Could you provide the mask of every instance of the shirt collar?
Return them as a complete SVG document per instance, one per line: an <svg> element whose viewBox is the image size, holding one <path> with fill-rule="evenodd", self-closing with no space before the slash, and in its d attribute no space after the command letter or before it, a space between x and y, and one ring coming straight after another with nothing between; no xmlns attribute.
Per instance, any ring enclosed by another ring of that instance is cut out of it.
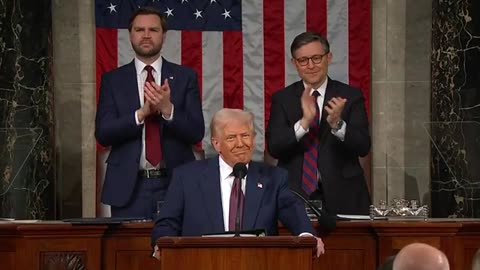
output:
<svg viewBox="0 0 480 270"><path fill-rule="evenodd" d="M220 174L220 178L221 180L225 180L230 177L231 177L233 172L233 168L224 161L220 155L219 156L219 162ZM248 170L248 162L246 165L246 166Z"/></svg>
<svg viewBox="0 0 480 270"><path fill-rule="evenodd" d="M137 75L139 75L143 72L146 65L146 64L136 57L135 56L134 62L136 70ZM162 57L159 57L158 59L154 61L151 65L156 73L158 74L161 72L162 64L163 60Z"/></svg>
<svg viewBox="0 0 480 270"><path fill-rule="evenodd" d="M311 95L314 91L318 91L320 95L320 96L324 97L325 95L328 81L328 77L327 77L324 82L320 85L320 87L316 89L312 88L310 94ZM303 81L303 84L306 89L307 84Z"/></svg>

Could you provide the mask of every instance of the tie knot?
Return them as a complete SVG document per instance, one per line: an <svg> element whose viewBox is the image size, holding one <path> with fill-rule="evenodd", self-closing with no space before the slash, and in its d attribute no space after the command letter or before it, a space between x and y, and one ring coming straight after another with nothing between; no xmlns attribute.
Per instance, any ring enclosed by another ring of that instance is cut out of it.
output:
<svg viewBox="0 0 480 270"><path fill-rule="evenodd" d="M317 98L321 95L320 94L318 91L314 90L311 95L316 98Z"/></svg>
<svg viewBox="0 0 480 270"><path fill-rule="evenodd" d="M144 69L149 73L151 73L153 71L153 67L150 65L146 65Z"/></svg>

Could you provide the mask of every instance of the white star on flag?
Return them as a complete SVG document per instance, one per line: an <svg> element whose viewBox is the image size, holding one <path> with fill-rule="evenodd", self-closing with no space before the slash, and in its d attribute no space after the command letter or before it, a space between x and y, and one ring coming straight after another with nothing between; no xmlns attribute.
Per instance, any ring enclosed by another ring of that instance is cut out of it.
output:
<svg viewBox="0 0 480 270"><path fill-rule="evenodd" d="M185 2L189 3L188 2L188 0L182 0L181 3L183 4Z"/></svg>
<svg viewBox="0 0 480 270"><path fill-rule="evenodd" d="M168 14L167 15L167 17L171 16L175 16L173 14L173 10L175 9L171 9L167 7L167 9L164 13Z"/></svg>
<svg viewBox="0 0 480 270"><path fill-rule="evenodd" d="M113 5L111 2L109 7L107 7L110 11L110 13L114 12L118 12L116 10L116 5Z"/></svg>
<svg viewBox="0 0 480 270"><path fill-rule="evenodd" d="M203 11L199 11L197 8L195 13L193 13L196 17L197 20L199 17L203 18L201 14L202 12Z"/></svg>
<svg viewBox="0 0 480 270"><path fill-rule="evenodd" d="M217 3L216 0L210 0L210 4L215 3Z"/></svg>
<svg viewBox="0 0 480 270"><path fill-rule="evenodd" d="M220 14L224 16L224 19L231 18L230 13L232 11L226 11L228 10L224 9L224 13L222 13Z"/></svg>

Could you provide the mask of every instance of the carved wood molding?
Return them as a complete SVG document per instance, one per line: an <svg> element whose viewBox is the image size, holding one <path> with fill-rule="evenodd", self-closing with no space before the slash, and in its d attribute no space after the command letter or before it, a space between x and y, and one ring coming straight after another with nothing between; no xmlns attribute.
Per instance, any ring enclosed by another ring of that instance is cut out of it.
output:
<svg viewBox="0 0 480 270"><path fill-rule="evenodd" d="M41 252L40 260L40 269L43 270L86 270L86 256L85 252Z"/></svg>

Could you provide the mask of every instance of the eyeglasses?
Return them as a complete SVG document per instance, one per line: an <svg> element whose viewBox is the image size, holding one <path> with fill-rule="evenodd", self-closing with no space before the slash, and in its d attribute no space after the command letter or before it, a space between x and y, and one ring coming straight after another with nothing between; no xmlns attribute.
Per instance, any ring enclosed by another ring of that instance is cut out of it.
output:
<svg viewBox="0 0 480 270"><path fill-rule="evenodd" d="M314 64L320 64L322 61L324 56L328 54L328 52L324 53L326 54L320 55L314 55L310 57L305 57L297 58L295 59L297 63L301 66L305 66L308 65L310 59Z"/></svg>

